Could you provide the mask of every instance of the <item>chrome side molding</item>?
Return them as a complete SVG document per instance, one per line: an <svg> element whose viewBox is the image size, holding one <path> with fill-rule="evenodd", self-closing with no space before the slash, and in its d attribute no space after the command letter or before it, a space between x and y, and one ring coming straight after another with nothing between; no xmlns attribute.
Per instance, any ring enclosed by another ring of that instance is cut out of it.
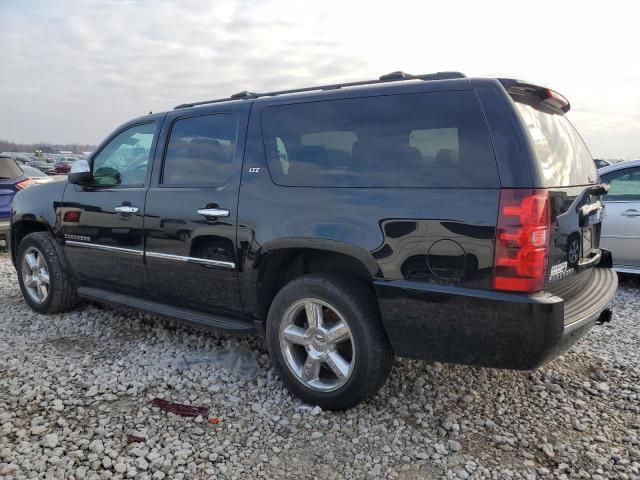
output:
<svg viewBox="0 0 640 480"><path fill-rule="evenodd" d="M156 252L146 252L146 256L156 258L200 264L219 267L229 269L235 269L235 263L231 262L216 260L193 257L175 255Z"/></svg>
<svg viewBox="0 0 640 480"><path fill-rule="evenodd" d="M144 252L141 250L110 246L101 244L90 243L78 241L70 240L66 240L65 243L67 245L78 247L108 251L128 254L140 256L144 256Z"/></svg>
<svg viewBox="0 0 640 480"><path fill-rule="evenodd" d="M65 243L71 246L78 247L129 254L139 256L143 256L191 263L217 267L234 270L236 266L234 262L225 261L192 257L169 254L157 252L145 252L141 250L110 246L101 244L97 244L70 240L66 240Z"/></svg>

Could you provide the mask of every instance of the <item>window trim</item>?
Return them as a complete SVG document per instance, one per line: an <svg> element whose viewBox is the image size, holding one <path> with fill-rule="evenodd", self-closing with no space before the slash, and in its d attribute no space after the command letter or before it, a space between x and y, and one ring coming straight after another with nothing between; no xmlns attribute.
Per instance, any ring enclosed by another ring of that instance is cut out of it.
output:
<svg viewBox="0 0 640 480"><path fill-rule="evenodd" d="M153 135L153 139L150 148L147 170L144 182L139 184L117 185L100 185L92 183L85 186L85 190L92 191L101 191L117 189L132 189L143 188L149 185L151 173L153 168L153 162L155 154L155 146L157 143L159 135L159 126L157 120L148 120L125 125L117 130L101 144L100 148L95 151L91 156L89 161L92 177L93 178L94 161L99 154L118 136L125 131L138 126L153 124L155 127Z"/></svg>
<svg viewBox="0 0 640 480"><path fill-rule="evenodd" d="M233 169L237 159L239 133L239 118L236 112L232 110L223 110L225 111L206 112L176 117L171 121L166 134L160 165L159 175L157 179L157 188L177 189L190 188L221 188L227 185L233 175ZM167 184L163 183L166 158L167 151L171 140L171 135L175 125L178 121L197 117L221 115L224 114L232 114L235 120L235 128L236 134L232 156L232 160L230 164L229 174L223 183L202 183L180 184Z"/></svg>

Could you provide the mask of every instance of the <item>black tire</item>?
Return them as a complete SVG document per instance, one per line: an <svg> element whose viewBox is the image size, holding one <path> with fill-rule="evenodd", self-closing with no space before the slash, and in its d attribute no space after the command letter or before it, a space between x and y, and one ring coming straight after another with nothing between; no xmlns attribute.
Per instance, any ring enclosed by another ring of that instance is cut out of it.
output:
<svg viewBox="0 0 640 480"><path fill-rule="evenodd" d="M48 232L35 232L25 236L20 242L16 261L19 284L24 299L31 309L39 313L50 314L68 311L74 308L77 304L76 288L68 274L63 269L51 236ZM30 247L36 248L42 255L49 273L49 291L45 300L40 303L33 300L27 291L23 277L23 257Z"/></svg>
<svg viewBox="0 0 640 480"><path fill-rule="evenodd" d="M269 353L277 371L289 391L307 403L331 410L339 410L351 407L363 401L378 391L384 384L390 373L394 359L394 354L383 328L376 298L372 291L357 279L335 274L310 274L295 279L280 290L273 301L268 313L266 329L266 336ZM306 298L314 298L327 303L344 318L350 328L355 349L353 368L345 384L333 391L317 391L305 385L292 371L287 364L280 343L280 328L287 310L297 302Z"/></svg>

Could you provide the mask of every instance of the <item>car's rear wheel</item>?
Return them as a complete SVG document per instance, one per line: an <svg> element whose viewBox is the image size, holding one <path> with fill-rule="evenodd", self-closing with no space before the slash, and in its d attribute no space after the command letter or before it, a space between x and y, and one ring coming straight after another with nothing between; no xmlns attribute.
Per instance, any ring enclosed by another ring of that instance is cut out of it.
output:
<svg viewBox="0 0 640 480"><path fill-rule="evenodd" d="M306 402L327 409L344 409L359 403L380 389L388 376L393 362L393 353L382 327L375 297L371 291L358 280L337 275L311 274L299 278L286 285L276 296L269 311L267 322L267 342L270 354L278 372L290 391Z"/></svg>
<svg viewBox="0 0 640 480"><path fill-rule="evenodd" d="M72 309L77 303L76 289L71 280L63 270L50 234L46 232L35 232L24 237L19 245L16 265L17 265L19 285L26 303L35 311L41 313L56 313Z"/></svg>

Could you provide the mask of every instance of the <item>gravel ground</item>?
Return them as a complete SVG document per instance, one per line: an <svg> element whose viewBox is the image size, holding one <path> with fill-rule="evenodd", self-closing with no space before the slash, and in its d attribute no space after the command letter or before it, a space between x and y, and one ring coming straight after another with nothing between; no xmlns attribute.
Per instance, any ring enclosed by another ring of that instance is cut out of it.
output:
<svg viewBox="0 0 640 480"><path fill-rule="evenodd" d="M640 284L630 280L620 283L613 324L594 328L590 335L564 356L532 374L444 365L399 359L387 385L370 402L346 412L335 413L306 408L289 395L275 375L260 337L247 339L259 365L254 379L245 382L218 363L204 363L176 369L182 355L222 351L229 337L150 317L105 307L86 305L72 313L49 316L34 314L22 301L14 271L6 254L0 252L0 478L139 479L276 478L398 478L640 478ZM209 415L220 418L215 426L203 418L187 418L164 412L149 404L155 397L209 408ZM142 443L126 443L130 433L143 438Z"/></svg>

